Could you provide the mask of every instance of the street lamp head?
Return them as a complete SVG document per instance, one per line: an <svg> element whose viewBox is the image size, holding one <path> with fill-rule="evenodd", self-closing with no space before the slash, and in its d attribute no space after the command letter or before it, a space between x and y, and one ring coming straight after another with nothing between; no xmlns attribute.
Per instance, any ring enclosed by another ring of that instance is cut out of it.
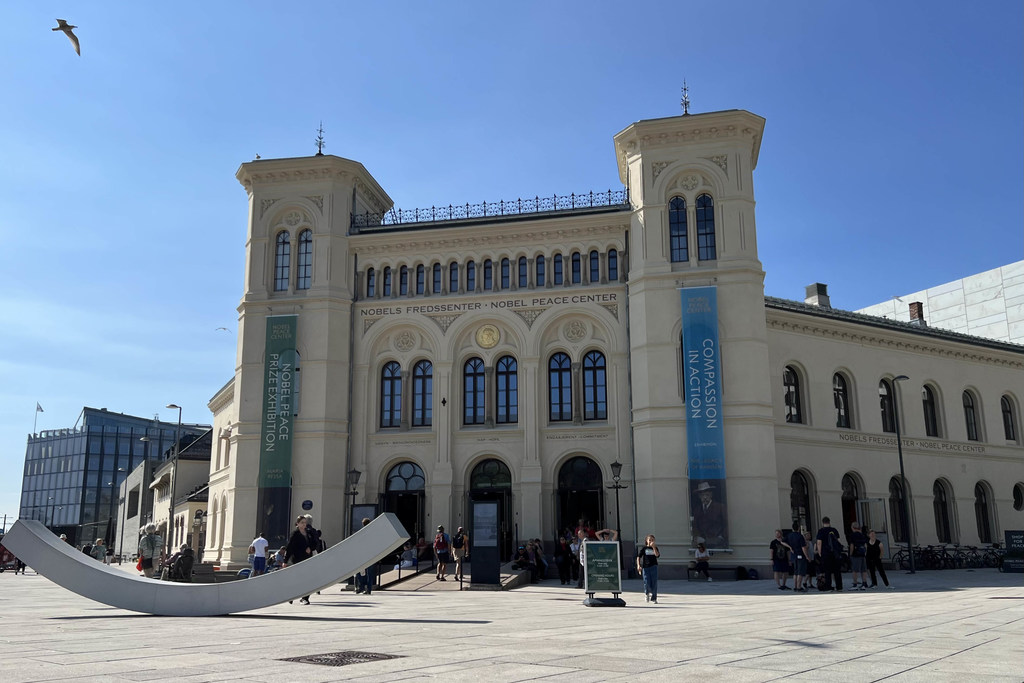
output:
<svg viewBox="0 0 1024 683"><path fill-rule="evenodd" d="M149 442L150 440L150 438L148 436L144 436L139 438L139 441L144 442Z"/></svg>
<svg viewBox="0 0 1024 683"><path fill-rule="evenodd" d="M612 473L613 479L618 480L620 477L623 464L617 461L617 460L610 465Z"/></svg>
<svg viewBox="0 0 1024 683"><path fill-rule="evenodd" d="M182 408L181 407L175 404L171 403L172 404L167 404L166 407L170 409L176 409L180 410Z"/></svg>
<svg viewBox="0 0 1024 683"><path fill-rule="evenodd" d="M361 471L354 468L347 471L347 484L350 489L355 489L358 484L359 480L361 476Z"/></svg>

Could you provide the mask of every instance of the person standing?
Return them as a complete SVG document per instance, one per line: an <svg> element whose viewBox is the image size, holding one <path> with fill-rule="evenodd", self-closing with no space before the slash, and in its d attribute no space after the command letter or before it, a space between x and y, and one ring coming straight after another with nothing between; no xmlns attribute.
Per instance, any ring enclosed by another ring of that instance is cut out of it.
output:
<svg viewBox="0 0 1024 683"><path fill-rule="evenodd" d="M794 591L807 592L807 588L805 584L808 571L808 563L806 555L806 542L804 536L800 530L799 521L794 521L792 529L786 536L786 541L792 549L793 556L794 580Z"/></svg>
<svg viewBox="0 0 1024 683"><path fill-rule="evenodd" d="M372 591L373 577L373 567L371 566L355 575L356 594L364 593L370 595ZM364 517L361 521L361 526L365 527L372 521L368 518Z"/></svg>
<svg viewBox="0 0 1024 683"><path fill-rule="evenodd" d="M251 577L258 576L266 572L267 554L269 543L259 532L256 537L252 542L249 548L249 552L253 557Z"/></svg>
<svg viewBox="0 0 1024 683"><path fill-rule="evenodd" d="M572 564L576 561L570 545L566 537L563 536L559 538L554 550L554 559L557 567L561 586L570 584L572 570L571 569Z"/></svg>
<svg viewBox="0 0 1024 683"><path fill-rule="evenodd" d="M99 562L104 562L107 549L104 544L106 542L101 538L97 538L94 543L90 555Z"/></svg>
<svg viewBox="0 0 1024 683"><path fill-rule="evenodd" d="M841 560L842 545L839 535L838 530L831 526L830 518L826 516L822 520L823 527L817 533L815 544L816 555L819 559L821 571L825 578L823 590L827 591L834 590L843 591L840 559Z"/></svg>
<svg viewBox="0 0 1024 683"><path fill-rule="evenodd" d="M572 581L576 582L577 588L582 588L583 577L581 563L582 562L580 552L583 541L586 537L585 532L577 530L570 545L570 550L572 553Z"/></svg>
<svg viewBox="0 0 1024 683"><path fill-rule="evenodd" d="M790 590L786 583L790 567L789 562L789 558L791 551L791 546L783 540L783 535L781 529L775 529L775 537L770 544L770 558L772 563L773 573L779 590Z"/></svg>
<svg viewBox="0 0 1024 683"><path fill-rule="evenodd" d="M286 551L285 561L282 566L287 566L293 564L297 564L312 556L312 550L307 533L307 528L308 522L305 516L300 515L297 519L295 528L290 536ZM300 604L310 604L309 595L305 595L300 600Z"/></svg>
<svg viewBox="0 0 1024 683"><path fill-rule="evenodd" d="M657 603L658 575L658 560L660 553L654 534L648 534L645 539L645 545L638 550L636 562L637 570L642 575L646 602Z"/></svg>
<svg viewBox="0 0 1024 683"><path fill-rule="evenodd" d="M860 524L856 521L851 524L851 534L849 538L849 550L851 561L851 570L853 583L852 590L859 590L866 590L867 584L866 580L867 576L866 569L866 552L867 538L862 532ZM859 574L860 580L858 585L858 576Z"/></svg>
<svg viewBox="0 0 1024 683"><path fill-rule="evenodd" d="M157 526L152 523L148 523L144 529L144 533L140 539L138 547L138 555L141 559L141 563L143 574L148 578L154 577L154 565L158 559L162 561L164 557L163 544L163 539L156 532Z"/></svg>
<svg viewBox="0 0 1024 683"><path fill-rule="evenodd" d="M880 574L884 584L889 590L893 588L888 581L886 574L881 561L881 555L882 547L881 543L877 538L874 530L869 530L865 550L865 558L867 567L870 572L872 589L877 588L877 582L876 571Z"/></svg>
<svg viewBox="0 0 1024 683"><path fill-rule="evenodd" d="M462 526L459 526L456 532L452 537L452 553L455 563L455 579L461 581L464 579L463 570L463 563L468 554L469 541L469 537Z"/></svg>
<svg viewBox="0 0 1024 683"><path fill-rule="evenodd" d="M445 533L443 526L438 526L433 544L433 548L437 561L437 580L446 581L447 565L449 559L451 544L451 539L449 535Z"/></svg>

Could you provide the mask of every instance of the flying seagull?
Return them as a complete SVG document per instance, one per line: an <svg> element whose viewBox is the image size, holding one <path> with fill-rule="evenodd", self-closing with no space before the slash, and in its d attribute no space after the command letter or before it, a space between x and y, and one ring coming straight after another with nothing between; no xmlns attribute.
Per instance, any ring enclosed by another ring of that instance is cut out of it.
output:
<svg viewBox="0 0 1024 683"><path fill-rule="evenodd" d="M69 39L78 55L80 56L80 45L79 40L75 35L72 30L78 27L76 26L68 24L65 19L57 19L58 27L50 29L53 31L61 31L65 33Z"/></svg>

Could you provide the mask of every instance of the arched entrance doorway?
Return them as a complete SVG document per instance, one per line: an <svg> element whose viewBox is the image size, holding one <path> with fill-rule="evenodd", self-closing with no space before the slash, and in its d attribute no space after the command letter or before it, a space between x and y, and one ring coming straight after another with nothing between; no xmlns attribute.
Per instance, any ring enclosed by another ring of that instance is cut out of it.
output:
<svg viewBox="0 0 1024 683"><path fill-rule="evenodd" d="M815 533L816 527L815 522L816 518L811 507L811 487L807 474L797 469L791 476L791 491L790 495L791 515L790 520L799 523L801 531Z"/></svg>
<svg viewBox="0 0 1024 683"><path fill-rule="evenodd" d="M406 461L396 465L388 472L382 504L383 511L395 513L414 541L418 540L424 533L425 489L425 476L421 468L413 462Z"/></svg>
<svg viewBox="0 0 1024 683"><path fill-rule="evenodd" d="M570 459L560 468L557 481L557 533L561 533L567 528L575 528L581 518L588 520L593 527L599 529L605 527L603 504L603 477L599 467L590 457L578 456Z"/></svg>
<svg viewBox="0 0 1024 683"><path fill-rule="evenodd" d="M469 502L493 501L498 503L499 543L499 552L502 563L510 560L512 556L513 533L512 516L512 477L509 468L499 460L491 458L478 463L473 469L470 475L468 498ZM465 514L465 519L471 519L471 509ZM472 544L472 534L469 542Z"/></svg>
<svg viewBox="0 0 1024 683"><path fill-rule="evenodd" d="M842 479L842 506L843 524L841 532L844 537L848 536L851 532L851 526L853 522L858 520L857 508L861 490L858 482L855 476L851 473L846 473Z"/></svg>

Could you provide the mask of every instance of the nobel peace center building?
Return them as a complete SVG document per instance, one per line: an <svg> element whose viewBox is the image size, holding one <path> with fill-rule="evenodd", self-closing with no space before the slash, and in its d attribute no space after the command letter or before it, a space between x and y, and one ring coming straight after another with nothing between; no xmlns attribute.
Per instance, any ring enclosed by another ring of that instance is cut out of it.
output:
<svg viewBox="0 0 1024 683"><path fill-rule="evenodd" d="M614 135L615 164L624 187L619 191L398 211L382 185L359 162L329 155L245 162L236 173L249 198L235 375L210 399L215 431L205 558L227 567L245 564L247 547L257 531L282 546L296 516L308 511L331 545L364 516L395 512L414 539L462 525L474 536L473 504L492 501L497 514L475 536L496 543L506 559L520 538L552 539L584 518L594 527L620 528L627 547L650 532L657 536L664 566L683 568L700 540L716 551L714 562L764 566L774 529L798 523L813 534L826 514L846 532L855 519L877 530L894 551L897 542L985 544L1001 540L1002 530L1024 527L1024 450L1021 445L1021 401L1024 397L1024 346L930 327L922 316L900 321L830 308L826 285L813 283L801 301L765 297L756 230L755 173L765 120L747 111L735 110L640 121ZM1005 295L1024 303L1024 267L1003 277ZM906 480L900 478L898 444L904 457Z"/></svg>

